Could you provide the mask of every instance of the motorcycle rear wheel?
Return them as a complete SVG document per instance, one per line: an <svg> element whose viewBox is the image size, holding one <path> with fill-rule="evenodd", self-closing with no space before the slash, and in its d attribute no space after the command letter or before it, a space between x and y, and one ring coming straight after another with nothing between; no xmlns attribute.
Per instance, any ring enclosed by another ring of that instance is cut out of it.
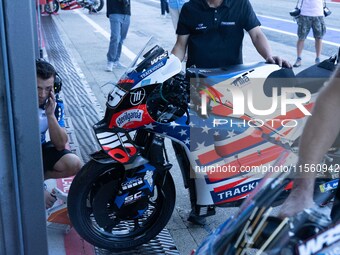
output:
<svg viewBox="0 0 340 255"><path fill-rule="evenodd" d="M155 193L153 197L149 198L148 209L140 219L126 220L122 220L112 227L106 230L98 225L94 216L92 205L93 192L95 192L95 187L102 184L103 180L107 181L106 175L109 173L115 174L118 170L115 165L107 164L101 164L91 159L82 169L73 180L68 197L68 210L70 219L79 235L87 241L97 247L113 251L130 250L149 241L162 231L168 222L172 214L175 203L175 186L171 176L168 172L164 180L155 180ZM102 208L111 216L114 213L106 208Z"/></svg>

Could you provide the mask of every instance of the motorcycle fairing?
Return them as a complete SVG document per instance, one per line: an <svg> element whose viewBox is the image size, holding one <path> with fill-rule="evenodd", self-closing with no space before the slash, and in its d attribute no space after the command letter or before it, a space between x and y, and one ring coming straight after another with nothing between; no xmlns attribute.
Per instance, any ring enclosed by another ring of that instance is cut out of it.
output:
<svg viewBox="0 0 340 255"><path fill-rule="evenodd" d="M134 81L130 79L125 79L118 82L109 93L106 105L107 105L107 112L113 114L111 113L116 113L120 111L126 110L131 107L134 107L138 105L145 104L147 95L148 95L160 84L155 84L145 85L141 88L132 88Z"/></svg>
<svg viewBox="0 0 340 255"><path fill-rule="evenodd" d="M126 171L124 178L120 181L116 180L108 180L97 188L94 194L93 203L93 210L94 216L99 226L104 228L110 226L114 226L115 220L136 219L140 218L148 208L148 198L153 194L154 188L155 167L149 164L145 164L136 169L132 170ZM112 217L108 217L108 215L103 208L107 210L112 210Z"/></svg>
<svg viewBox="0 0 340 255"><path fill-rule="evenodd" d="M128 163L134 160L138 153L138 149L134 144L129 134L124 129L116 128L112 129L108 128L104 117L104 119L99 122L92 127L94 131L99 144L104 152L112 158L121 163Z"/></svg>
<svg viewBox="0 0 340 255"><path fill-rule="evenodd" d="M253 190L254 190L257 184L259 183L260 179L254 179L256 180L251 180L247 182L242 182L242 184L239 184L235 186L228 184L227 183L228 187L226 187L226 185L215 188L214 189L214 190L210 192L215 205L216 204L220 204L233 202L244 198Z"/></svg>
<svg viewBox="0 0 340 255"><path fill-rule="evenodd" d="M179 141L183 143L187 146L191 145L190 144L190 133L189 131L190 127L186 124L187 118L186 116L183 116L170 123L158 123L160 122L151 123L147 125L145 125L145 128L153 132L161 134L166 137L173 140Z"/></svg>
<svg viewBox="0 0 340 255"><path fill-rule="evenodd" d="M134 82L133 83L122 85L122 88L128 91L132 89L136 89L151 84L159 84L167 80L177 74L182 70L182 66L180 61L174 54L169 54L161 48L156 46L145 54L145 58L138 63L137 62L137 66L132 67L126 71L122 78L118 83L118 85L122 83L121 81L128 79Z"/></svg>
<svg viewBox="0 0 340 255"><path fill-rule="evenodd" d="M134 107L128 108L127 110L123 111L117 113L112 115L109 126L110 128L117 127L127 129L134 129L148 124L154 121L148 112L145 104Z"/></svg>
<svg viewBox="0 0 340 255"><path fill-rule="evenodd" d="M116 205L118 201L124 199L123 203L120 206L121 218L140 218L148 208L149 197L153 195L155 183L156 169L153 165L149 164L144 164L137 172L133 174L133 178L126 178L126 182L121 183L122 190L121 195L117 196L115 201ZM135 182L137 178L141 179L142 178L139 182ZM124 187L125 183L129 183L129 184ZM130 182L134 181L134 183Z"/></svg>
<svg viewBox="0 0 340 255"><path fill-rule="evenodd" d="M175 75L181 72L182 68L182 66L180 60L174 55L172 54L165 58L155 64L147 70L146 69L143 73L139 74L139 79L137 79L134 88L138 88L143 86L146 84L141 81L147 77L148 83L153 84L158 83L162 83L169 79ZM158 73L155 71L159 69Z"/></svg>
<svg viewBox="0 0 340 255"><path fill-rule="evenodd" d="M168 53L161 48L157 46L148 51L144 56L144 59L138 63L139 55L136 59L136 66L132 66L123 76L114 87L108 96L106 113L103 121L99 122L94 126L94 130L99 143L102 147L103 151L119 162L124 163L130 163L137 154L138 150L134 145L132 141L126 133L134 129L156 122L150 115L146 106L146 98L156 87L174 75L180 72L181 68L181 64L178 58L173 55L168 56Z"/></svg>
<svg viewBox="0 0 340 255"><path fill-rule="evenodd" d="M60 6L62 10L72 10L82 8L82 6L75 0L63 0L65 1L60 1Z"/></svg>

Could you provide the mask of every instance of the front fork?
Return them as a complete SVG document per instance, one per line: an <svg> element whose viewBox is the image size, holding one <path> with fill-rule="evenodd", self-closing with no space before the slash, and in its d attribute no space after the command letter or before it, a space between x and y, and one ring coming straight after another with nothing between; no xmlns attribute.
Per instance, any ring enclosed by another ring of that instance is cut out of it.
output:
<svg viewBox="0 0 340 255"><path fill-rule="evenodd" d="M164 145L164 138L157 134L149 132L145 130L138 130L135 135L134 140L135 144L139 147L143 157L149 160L150 164L156 167L157 171L163 181L165 181L166 173L171 169L172 165L169 161L168 158L167 152Z"/></svg>
<svg viewBox="0 0 340 255"><path fill-rule="evenodd" d="M165 146L164 145L164 138L154 133L149 132L145 130L138 130L134 138L135 144L140 147L142 152L142 156L148 159L151 164L161 171L159 171L164 181L166 176L166 172L169 171L172 166L169 162ZM172 142L173 147L180 167L184 183L185 188L189 189L189 194L192 211L198 216L209 216L215 214L215 206L207 206L197 205L197 201L196 186L195 179L190 176L192 169L188 158L185 150L179 143Z"/></svg>

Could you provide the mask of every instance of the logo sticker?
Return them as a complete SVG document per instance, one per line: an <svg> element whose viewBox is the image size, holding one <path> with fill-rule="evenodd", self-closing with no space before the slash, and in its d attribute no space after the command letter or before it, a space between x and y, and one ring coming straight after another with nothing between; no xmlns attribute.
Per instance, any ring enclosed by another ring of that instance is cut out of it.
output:
<svg viewBox="0 0 340 255"><path fill-rule="evenodd" d="M255 180L255 181L248 182L244 184L240 185L234 187L218 193L212 192L213 200L216 202L220 202L225 200L230 199L237 197L245 196L255 188L259 182L259 180Z"/></svg>
<svg viewBox="0 0 340 255"><path fill-rule="evenodd" d="M145 175L144 178L144 179L149 185L151 188L153 185L153 171L151 171L147 170Z"/></svg>
<svg viewBox="0 0 340 255"><path fill-rule="evenodd" d="M168 56L167 52L164 52L164 53L156 57L155 59L151 60L151 65L153 65L162 59Z"/></svg>
<svg viewBox="0 0 340 255"><path fill-rule="evenodd" d="M140 76L141 79L143 79L151 74L157 70L165 65L165 63L163 62L159 62L161 63L157 63L156 65L149 69L143 72Z"/></svg>
<svg viewBox="0 0 340 255"><path fill-rule="evenodd" d="M327 247L332 245L333 244L334 244L340 240L340 224L338 224L334 226L327 229L327 230L308 240L304 243L298 246L298 254L305 255L322 254L326 254L322 252L318 253L326 246ZM339 253L335 253L333 254L337 254Z"/></svg>
<svg viewBox="0 0 340 255"><path fill-rule="evenodd" d="M143 88L138 90L137 90L133 92L131 92L130 99L130 103L133 105L138 105L142 102L144 98L146 93L145 94L145 90Z"/></svg>
<svg viewBox="0 0 340 255"><path fill-rule="evenodd" d="M129 189L139 185L143 184L143 182L142 178L138 177L140 178L134 179L132 179L122 183L121 186L123 191L124 190Z"/></svg>
<svg viewBox="0 0 340 255"><path fill-rule="evenodd" d="M127 123L131 121L142 121L142 119L144 111L136 109L137 110L130 110L125 112L118 117L117 116L116 123L118 127L122 127Z"/></svg>

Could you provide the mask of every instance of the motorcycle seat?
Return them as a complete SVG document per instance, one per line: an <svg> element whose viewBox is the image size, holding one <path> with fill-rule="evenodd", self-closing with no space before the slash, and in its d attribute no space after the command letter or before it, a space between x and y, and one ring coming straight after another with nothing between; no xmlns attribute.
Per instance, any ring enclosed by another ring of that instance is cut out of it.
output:
<svg viewBox="0 0 340 255"><path fill-rule="evenodd" d="M319 89L323 87L325 81L327 81L330 77L335 67L334 63L329 63L329 60L325 60L319 64L316 64L300 72L296 75L297 81L297 87L308 89L312 94L316 93L320 90ZM326 66L325 68L326 63L328 65L332 65L333 67L334 68L329 68Z"/></svg>
<svg viewBox="0 0 340 255"><path fill-rule="evenodd" d="M263 88L264 94L268 97L272 97L272 89L274 88L278 88L278 95L281 95L281 89L279 89L283 87L285 88L292 87L296 87L297 83L297 81L294 73L292 69L286 68L281 68L281 69L274 71L268 75L268 76L264 82Z"/></svg>

